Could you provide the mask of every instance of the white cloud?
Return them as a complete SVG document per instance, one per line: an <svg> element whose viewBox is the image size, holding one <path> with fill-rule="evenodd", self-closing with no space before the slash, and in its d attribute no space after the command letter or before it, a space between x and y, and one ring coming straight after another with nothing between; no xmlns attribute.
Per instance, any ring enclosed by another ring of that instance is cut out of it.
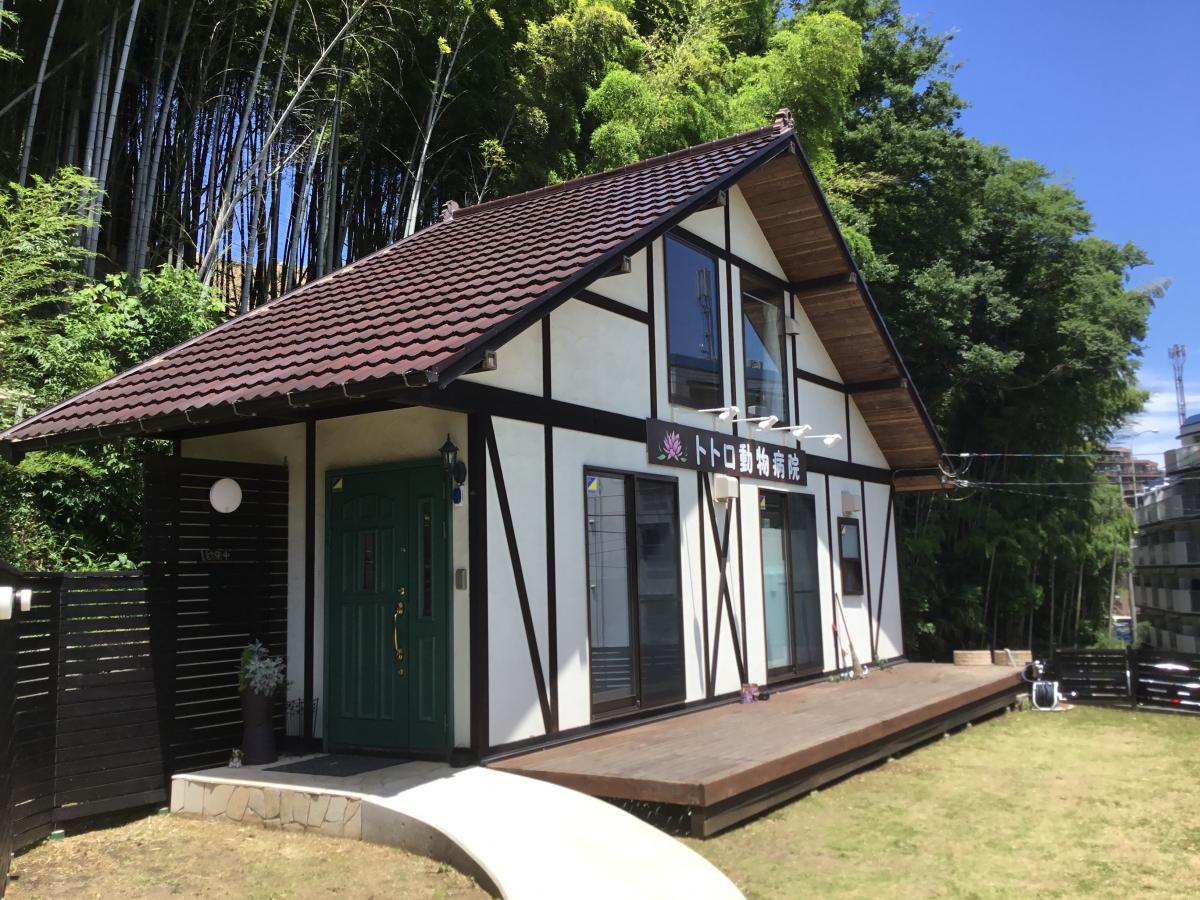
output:
<svg viewBox="0 0 1200 900"><path fill-rule="evenodd" d="M1127 446L1131 444L1137 457L1154 459L1162 464L1161 455L1165 450L1176 448L1179 444L1177 437L1179 428L1173 380L1150 379L1142 379L1141 386L1151 392L1149 399L1141 412L1130 419L1114 437L1113 444ZM1185 397L1189 414L1200 411L1200 393L1186 393ZM1139 434L1137 433L1157 429L1157 433Z"/></svg>

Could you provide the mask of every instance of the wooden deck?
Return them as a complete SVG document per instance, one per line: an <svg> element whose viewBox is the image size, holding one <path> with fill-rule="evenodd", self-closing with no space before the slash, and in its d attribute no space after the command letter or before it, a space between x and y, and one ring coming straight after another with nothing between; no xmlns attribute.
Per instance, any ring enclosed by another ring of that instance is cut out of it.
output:
<svg viewBox="0 0 1200 900"><path fill-rule="evenodd" d="M907 663L871 673L866 679L816 683L772 694L770 700L751 705L729 704L656 721L493 762L495 768L543 779L596 796L676 809L680 816L676 821L696 836L707 836L837 778L1012 703L1021 683L1018 671L1005 667L959 667L937 664Z"/></svg>

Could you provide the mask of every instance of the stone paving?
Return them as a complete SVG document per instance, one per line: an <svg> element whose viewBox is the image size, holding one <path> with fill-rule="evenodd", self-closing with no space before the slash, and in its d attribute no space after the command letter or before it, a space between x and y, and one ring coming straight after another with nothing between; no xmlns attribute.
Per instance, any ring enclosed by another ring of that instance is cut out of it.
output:
<svg viewBox="0 0 1200 900"><path fill-rule="evenodd" d="M317 832L331 836L360 839L362 832L362 801L354 797L325 793L313 793L279 787L194 781L184 776L173 779L170 812L181 815L228 820L249 825L293 831Z"/></svg>
<svg viewBox="0 0 1200 900"><path fill-rule="evenodd" d="M173 776L171 803L172 814L227 820L249 826L313 832L391 845L447 863L471 877L491 895L522 900L611 900L655 900L675 896L698 900L737 900L742 896L725 875L685 845L613 805L557 785L483 767L453 769L443 763L413 761L347 777L279 772L263 766L225 767Z"/></svg>

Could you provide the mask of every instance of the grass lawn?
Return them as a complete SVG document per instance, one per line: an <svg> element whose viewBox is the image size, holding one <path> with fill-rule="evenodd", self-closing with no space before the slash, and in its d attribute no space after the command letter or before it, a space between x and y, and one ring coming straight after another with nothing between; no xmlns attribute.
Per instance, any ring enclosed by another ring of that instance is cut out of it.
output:
<svg viewBox="0 0 1200 900"><path fill-rule="evenodd" d="M906 897L1194 897L1200 894L1200 717L1075 707L1064 713L1023 712L993 719L804 798L717 838L688 843L729 875L749 898Z"/></svg>
<svg viewBox="0 0 1200 900"><path fill-rule="evenodd" d="M145 900L163 898L304 898L317 897L376 898L487 898L473 881L446 866L391 847L308 834L262 830L213 821L154 816L116 827L89 832L38 846L14 860L14 872L20 876L10 884L5 900L115 898Z"/></svg>
<svg viewBox="0 0 1200 900"><path fill-rule="evenodd" d="M749 898L912 897L1195 897L1200 887L1200 718L1080 707L1064 713L1020 713L994 719L851 778L711 840L688 843L732 877ZM295 898L341 896L351 898L485 897L473 882L445 866L390 847L173 817L153 817L44 844L17 858L7 900L30 898Z"/></svg>

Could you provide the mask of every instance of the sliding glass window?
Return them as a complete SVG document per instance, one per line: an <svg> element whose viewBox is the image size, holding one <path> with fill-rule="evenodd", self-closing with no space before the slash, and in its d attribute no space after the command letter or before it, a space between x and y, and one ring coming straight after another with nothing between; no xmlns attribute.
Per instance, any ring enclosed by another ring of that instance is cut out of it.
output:
<svg viewBox="0 0 1200 900"><path fill-rule="evenodd" d="M717 261L711 256L674 237L668 236L665 241L667 308L667 346L669 370L669 395L671 402L697 408L712 408L724 403Z"/></svg>
<svg viewBox="0 0 1200 900"><path fill-rule="evenodd" d="M742 269L740 273L743 327L745 396L748 416L776 416L782 422L788 421L788 398L785 379L786 363L784 320L784 291L773 283Z"/></svg>
<svg viewBox="0 0 1200 900"><path fill-rule="evenodd" d="M820 671L823 666L820 618L820 596L817 557L815 503L811 496L762 490L759 500L765 632L768 676L773 679Z"/></svg>
<svg viewBox="0 0 1200 900"><path fill-rule="evenodd" d="M679 702L684 699L683 639L678 498L675 480L588 470L584 476L586 521L592 717Z"/></svg>

